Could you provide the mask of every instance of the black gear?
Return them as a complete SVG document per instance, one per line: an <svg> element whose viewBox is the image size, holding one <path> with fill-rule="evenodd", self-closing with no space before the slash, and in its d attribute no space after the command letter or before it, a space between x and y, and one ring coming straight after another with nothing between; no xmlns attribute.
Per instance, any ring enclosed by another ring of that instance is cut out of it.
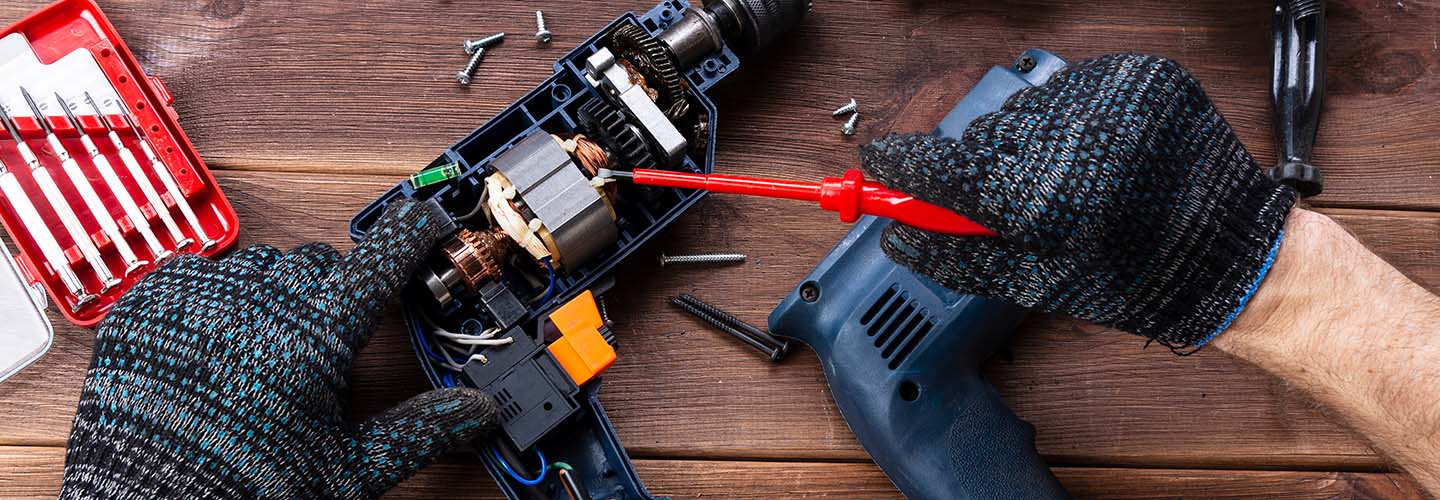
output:
<svg viewBox="0 0 1440 500"><path fill-rule="evenodd" d="M612 158L612 165L617 162L623 164L614 166L627 169L636 168L651 168L658 164L654 155L643 138L628 122L623 112L610 105L602 99L597 98L590 101L580 107L577 113L581 131L596 141L609 152Z"/></svg>
<svg viewBox="0 0 1440 500"><path fill-rule="evenodd" d="M624 58L631 61L651 85L660 91L662 102L666 104L665 113L671 120L679 120L689 112L689 103L685 96L685 84L678 68L678 63L664 45L643 29L633 24L626 24L616 29L611 36L612 47Z"/></svg>

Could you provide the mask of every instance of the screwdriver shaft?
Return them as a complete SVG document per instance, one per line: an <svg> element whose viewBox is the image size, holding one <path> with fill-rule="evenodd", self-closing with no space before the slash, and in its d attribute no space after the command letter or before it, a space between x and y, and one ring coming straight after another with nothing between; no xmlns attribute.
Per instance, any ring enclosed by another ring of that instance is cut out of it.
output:
<svg viewBox="0 0 1440 500"><path fill-rule="evenodd" d="M142 236L155 259L162 260L168 252L160 243L151 229L148 220L143 214L109 161L100 151L92 139L85 131L82 123L76 118L67 101L57 92L55 97L69 122L75 127L83 147L112 194L119 202L123 211L133 226ZM127 275L149 263L134 257L133 250L127 260ZM114 224L112 216L110 223ZM119 236L124 239L122 232ZM124 246L128 248L128 241Z"/></svg>
<svg viewBox="0 0 1440 500"><path fill-rule="evenodd" d="M212 249L217 242L209 237L201 226L195 213L166 166L159 160L143 135L141 135L139 143L142 151L146 156L157 176L161 181L195 234L201 241L201 251Z"/></svg>
<svg viewBox="0 0 1440 500"><path fill-rule="evenodd" d="M68 152L58 138L52 133L48 133L46 139L55 155L61 162L62 169L75 189L80 195L84 203L107 237L111 239L127 266L128 271L136 268L139 260L107 208L101 200L78 163Z"/></svg>
<svg viewBox="0 0 1440 500"><path fill-rule="evenodd" d="M184 235L138 160L121 138L110 125L105 114L91 95L87 91L84 95L85 99L106 127L107 135L116 150L133 181L139 186L146 200L159 217L177 248L183 248L194 242ZM171 254L166 249L164 253L158 254L156 259L163 260Z"/></svg>
<svg viewBox="0 0 1440 500"><path fill-rule="evenodd" d="M65 258L62 249L26 194L15 176L0 163L0 190L20 219L22 226L39 248L43 258L56 273L75 301L70 307L72 312L78 310L94 300L96 296L87 292L82 283Z"/></svg>

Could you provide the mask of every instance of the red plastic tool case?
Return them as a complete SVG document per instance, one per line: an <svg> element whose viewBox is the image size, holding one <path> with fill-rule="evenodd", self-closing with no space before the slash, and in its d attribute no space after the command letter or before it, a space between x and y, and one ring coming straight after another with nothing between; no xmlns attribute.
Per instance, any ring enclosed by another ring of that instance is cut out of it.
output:
<svg viewBox="0 0 1440 500"><path fill-rule="evenodd" d="M172 95L158 78L147 76L94 0L61 0L0 31L0 38L16 33L23 33L41 64L50 64L81 48L91 53L166 167L193 209L202 228L215 244L201 254L210 256L231 248L239 235L236 214L177 122ZM154 258L81 145L78 132L62 114L49 116L49 123L75 159L137 255L153 264L128 276L112 242L106 237L67 178L59 173L59 162L45 144L43 129L35 119L10 113L16 124L54 178L114 275L125 280L79 311L70 311L71 297L51 263L46 262L32 236L26 231L9 199L0 205L0 220L20 252L14 260L27 281L42 284L56 308L72 323L88 327L97 324L118 298L155 265ZM0 158L14 173L63 250L78 277L92 293L100 289L99 280L45 199L10 138L0 133ZM200 239L182 222L185 235L197 242L177 251L174 242L163 230L157 213L116 157L117 149L107 140L104 126L82 102L76 113L81 125L111 162L165 247L177 253L201 253ZM137 137L118 114L106 118L136 155L140 155ZM177 221L174 201L147 167L151 182ZM38 95L47 90L30 89Z"/></svg>

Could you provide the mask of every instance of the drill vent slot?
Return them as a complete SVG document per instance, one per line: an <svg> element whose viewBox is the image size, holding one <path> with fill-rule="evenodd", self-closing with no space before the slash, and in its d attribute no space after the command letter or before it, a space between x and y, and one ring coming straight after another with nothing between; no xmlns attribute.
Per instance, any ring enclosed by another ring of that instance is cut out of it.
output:
<svg viewBox="0 0 1440 500"><path fill-rule="evenodd" d="M869 336L873 338L873 344L883 359L888 360L888 367L894 370L906 359L933 328L934 324L926 310L910 298L908 293L900 291L897 286L892 285L876 299L861 317L860 322Z"/></svg>
<svg viewBox="0 0 1440 500"><path fill-rule="evenodd" d="M497 403L500 407L502 420L508 422L513 420L521 415L522 411L518 402L516 402L507 388L501 390L495 395Z"/></svg>

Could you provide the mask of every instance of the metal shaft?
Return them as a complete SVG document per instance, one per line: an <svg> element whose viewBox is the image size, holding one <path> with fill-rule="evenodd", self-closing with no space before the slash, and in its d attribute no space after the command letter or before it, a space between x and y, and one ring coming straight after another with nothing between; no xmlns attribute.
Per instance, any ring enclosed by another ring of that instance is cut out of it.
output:
<svg viewBox="0 0 1440 500"><path fill-rule="evenodd" d="M154 259L162 260L170 253L159 241L146 218L109 161L102 153L70 109L69 105L60 94L56 92L55 96L67 118L79 133L81 142L96 169L100 173L108 188L118 201L126 216L145 241ZM132 260L127 260L127 275L149 263L137 258ZM99 116L103 123L105 117ZM130 258L135 257L132 251Z"/></svg>
<svg viewBox="0 0 1440 500"><path fill-rule="evenodd" d="M677 299L690 304L705 313L738 330L779 350L781 357L791 349L790 342L773 336L765 331L689 294L680 294Z"/></svg>
<svg viewBox="0 0 1440 500"><path fill-rule="evenodd" d="M47 118L31 95L22 87L22 94L32 111L34 116L40 123L46 134L46 140L54 156L60 160L62 169L72 186L81 198L92 217L112 243L126 264L128 272L141 266L138 259L109 210L102 201L79 164L70 154L49 124Z"/></svg>
<svg viewBox="0 0 1440 500"><path fill-rule="evenodd" d="M17 151L30 169L33 178L47 201L61 221L73 243L80 251L94 271L102 284L101 294L119 284L120 280L116 279L110 271L90 237L49 173L16 129L10 116L0 107L0 118L15 144Z"/></svg>
<svg viewBox="0 0 1440 500"><path fill-rule="evenodd" d="M170 237L174 241L177 248L183 248L194 242L184 235L149 178L133 153L110 125L105 114L90 94L86 92L84 96L87 102L91 106L106 128L108 138L116 149L133 182L139 186L147 201L160 218ZM174 253L168 249L161 248L161 252L155 254L154 259L164 261Z"/></svg>
<svg viewBox="0 0 1440 500"><path fill-rule="evenodd" d="M736 253L717 253L715 254L703 254L689 255L667 256L663 254L658 259L661 266L672 264L723 263L741 263L746 261L747 255Z"/></svg>
<svg viewBox="0 0 1440 500"><path fill-rule="evenodd" d="M95 295L88 293L64 256L63 251L14 175L8 170L4 164L0 162L0 189L19 218L22 226L39 248L43 258L56 273L74 301L70 306L72 312L78 310L96 299Z"/></svg>
<svg viewBox="0 0 1440 500"><path fill-rule="evenodd" d="M671 300L671 303L697 318L709 324L713 327L740 340L762 352L772 361L778 361L783 355L778 347L772 346L760 339L753 337L726 323L719 318L710 315L696 306L677 297Z"/></svg>
<svg viewBox="0 0 1440 500"><path fill-rule="evenodd" d="M137 136L140 147L158 177L174 201L194 233L201 240L201 251L206 251L214 247L219 241L210 238L201 225L188 200L184 195L166 165L160 161L152 149L146 136L132 119L122 105L122 116ZM177 247L186 246L181 243L177 243Z"/></svg>

